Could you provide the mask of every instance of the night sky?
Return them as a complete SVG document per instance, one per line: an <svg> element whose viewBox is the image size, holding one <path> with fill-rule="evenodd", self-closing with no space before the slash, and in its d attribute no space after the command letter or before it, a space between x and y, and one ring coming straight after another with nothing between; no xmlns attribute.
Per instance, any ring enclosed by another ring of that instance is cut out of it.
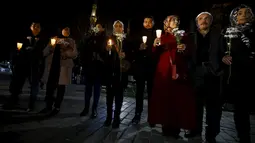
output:
<svg viewBox="0 0 255 143"><path fill-rule="evenodd" d="M75 30L76 26L74 25L78 25L81 27L87 27L87 25L83 25L88 22L91 11L91 7L95 0L85 0L81 1L73 0L75 1L70 1L58 3L54 1L45 3L44 1L37 1L41 4L25 2L15 2L15 5L10 6L10 9L5 10L1 9L2 13L8 13L8 15L4 15L5 20L11 22L6 26L15 28L15 31L19 31L19 35L30 29L29 28L31 22L36 21L41 23L44 32L50 33L56 30L58 26L67 25L71 27ZM130 20L132 27L142 26L142 21L144 16L148 15L152 15L155 17L156 23L162 25L162 22L167 15L173 14L177 14L181 16L182 20L189 20L191 15L197 12L193 12L195 4L191 1L183 0L174 1L170 0L159 0L155 1L137 0L97 0L98 5L97 16L99 17L99 21L106 24L111 23L115 20L120 19L127 25L127 21Z"/></svg>
<svg viewBox="0 0 255 143"><path fill-rule="evenodd" d="M2 35L5 35L2 44L3 48L1 53L5 53L9 51L10 47L15 46L18 39L25 36L29 31L30 24L33 22L40 22L42 27L42 32L46 37L52 36L58 32L59 27L67 26L71 27L72 35L77 41L85 31L88 26L89 17L91 13L92 5L96 0L85 0L81 1L73 0L71 1L62 1L58 2L52 1L53 2L45 1L19 1L15 2L11 1L7 1L7 4L3 5L0 11L2 16L1 19L2 31ZM176 14L180 16L181 20L181 27L186 29L189 28L190 21L194 19L197 14L202 11L209 10L213 3L218 3L211 0L204 1L200 0L201 2L193 0L150 0L97 0L98 9L97 10L97 15L101 23L107 24L107 27L111 27L113 22L118 19L124 22L125 27L130 20L131 30L133 33L140 30L142 26L143 17L149 15L154 16L156 23L156 27L162 28L164 19L167 15ZM78 29L79 26L80 32Z"/></svg>

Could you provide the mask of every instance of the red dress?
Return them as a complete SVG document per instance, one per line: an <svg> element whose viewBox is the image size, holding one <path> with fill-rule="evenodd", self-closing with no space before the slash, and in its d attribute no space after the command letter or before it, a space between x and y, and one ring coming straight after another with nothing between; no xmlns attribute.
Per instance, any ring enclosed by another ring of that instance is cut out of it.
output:
<svg viewBox="0 0 255 143"><path fill-rule="evenodd" d="M190 81L187 77L188 67L188 60L184 57L187 56L189 51L188 46L184 53L177 53L177 44L174 36L170 34L162 35L161 40L161 45L163 46L153 48L154 54L159 53L159 56L158 62L155 74L154 85L152 91L152 95L149 101L148 122L151 124L162 124L167 126L173 128L194 129L196 127L195 110L195 102L194 91ZM176 72L179 76L177 80L172 80L172 63L176 63ZM159 51L159 50L161 50L160 54ZM184 36L184 40L186 39Z"/></svg>

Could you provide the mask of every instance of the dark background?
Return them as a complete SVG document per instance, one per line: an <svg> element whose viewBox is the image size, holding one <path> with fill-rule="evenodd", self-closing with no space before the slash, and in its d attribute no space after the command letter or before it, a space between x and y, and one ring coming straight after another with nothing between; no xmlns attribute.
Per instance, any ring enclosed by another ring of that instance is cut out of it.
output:
<svg viewBox="0 0 255 143"><path fill-rule="evenodd" d="M73 0L70 1L16 1L7 1L2 7L0 11L1 13L1 23L2 31L0 60L7 58L11 50L16 48L16 42L22 37L26 36L30 32L29 28L32 22L40 22L42 27L42 34L46 38L55 35L59 32L59 28L66 26L71 27L71 34L74 39L78 41L85 32L89 24L89 19L93 3L97 3L97 14L99 22L106 24L107 29L110 30L114 21L118 19L124 22L126 29L129 22L131 33L135 33L142 28L143 17L149 15L154 16L157 28L162 28L165 17L174 14L179 15L181 19L181 28L190 31L194 28L194 20L197 14L203 11L210 11L214 4L227 2L231 2L230 10L237 5L239 2L223 0L203 0L150 0L85 0L81 1ZM228 21L229 12L227 12L226 17L224 21Z"/></svg>

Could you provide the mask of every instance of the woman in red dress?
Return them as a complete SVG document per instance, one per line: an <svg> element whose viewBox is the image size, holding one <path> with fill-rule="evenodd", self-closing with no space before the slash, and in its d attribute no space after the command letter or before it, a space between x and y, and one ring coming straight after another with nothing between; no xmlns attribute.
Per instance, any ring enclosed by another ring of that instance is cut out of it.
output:
<svg viewBox="0 0 255 143"><path fill-rule="evenodd" d="M176 39L174 31L178 28L180 22L178 16L168 16L164 22L164 26L165 34L162 35L161 38L156 38L154 44L153 52L158 58L157 68L156 69L152 94L152 96L149 101L148 121L151 125L156 124L162 124L162 130L164 135L179 138L180 129L191 129L195 128L195 101L193 88L191 84L191 80L188 72L189 53L191 53L188 45L187 44L187 37L181 34L182 35L181 40L183 44L177 43L178 40Z"/></svg>

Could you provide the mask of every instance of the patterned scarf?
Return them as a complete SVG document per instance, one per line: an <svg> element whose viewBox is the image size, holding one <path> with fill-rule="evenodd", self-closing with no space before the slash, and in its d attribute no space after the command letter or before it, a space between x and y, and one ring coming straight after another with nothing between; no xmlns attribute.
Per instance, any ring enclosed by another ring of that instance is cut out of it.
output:
<svg viewBox="0 0 255 143"><path fill-rule="evenodd" d="M232 26L233 27L237 29L238 29L239 33L238 31L238 37L239 35L241 39L244 44L249 48L251 47L251 41L247 36L247 34L251 34L249 33L253 32L252 25L254 19L254 15L251 9L251 8L246 5L243 5L243 4L238 7L237 7L231 11L230 17L230 21ZM248 12L249 10L251 16L249 18L248 22L242 25L238 24L237 21L237 16L240 9L241 9L244 8L248 9Z"/></svg>

